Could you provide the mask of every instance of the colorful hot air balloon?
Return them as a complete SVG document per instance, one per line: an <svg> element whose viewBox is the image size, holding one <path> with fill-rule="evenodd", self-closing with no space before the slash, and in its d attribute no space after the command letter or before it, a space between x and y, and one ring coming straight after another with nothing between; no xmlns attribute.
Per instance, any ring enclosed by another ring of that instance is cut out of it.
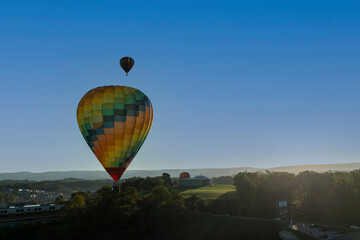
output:
<svg viewBox="0 0 360 240"><path fill-rule="evenodd" d="M179 176L180 179L189 178L190 178L190 174L187 172L182 172Z"/></svg>
<svg viewBox="0 0 360 240"><path fill-rule="evenodd" d="M130 57L124 57L120 59L120 65L122 68L126 73L127 76L128 74L128 73L132 68L134 65L134 59L133 59Z"/></svg>
<svg viewBox="0 0 360 240"><path fill-rule="evenodd" d="M77 119L80 130L85 140L104 168L115 181L118 181L137 153L145 140L151 127L153 116L153 111L151 103L148 97L138 89L124 86L103 86L91 90L85 94L78 105L77 112Z"/></svg>

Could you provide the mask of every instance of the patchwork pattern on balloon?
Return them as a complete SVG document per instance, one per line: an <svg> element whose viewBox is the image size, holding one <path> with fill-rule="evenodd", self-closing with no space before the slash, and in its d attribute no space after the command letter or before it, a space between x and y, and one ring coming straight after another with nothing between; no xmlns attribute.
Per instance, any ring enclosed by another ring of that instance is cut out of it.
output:
<svg viewBox="0 0 360 240"><path fill-rule="evenodd" d="M79 127L82 134L87 143L99 161L114 180L118 181L141 147L147 136L151 127L153 116L153 111L151 103L148 97L138 89L124 86L103 86L91 90L85 94L78 105L77 112L77 118Z"/></svg>

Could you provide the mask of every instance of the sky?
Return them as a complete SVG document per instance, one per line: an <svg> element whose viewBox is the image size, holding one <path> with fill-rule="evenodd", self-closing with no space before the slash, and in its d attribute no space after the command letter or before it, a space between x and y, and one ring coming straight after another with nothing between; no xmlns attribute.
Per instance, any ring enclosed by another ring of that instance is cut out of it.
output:
<svg viewBox="0 0 360 240"><path fill-rule="evenodd" d="M83 139L77 125L76 108L83 95L92 88L105 85L125 85L140 89L151 99L154 109L154 122L145 143L128 169L211 168L242 167L272 167L293 165L360 162L360 3L355 1L167 1L19 1L0 1L0 172L30 171L35 172L67 170L102 170L101 166ZM117 62L123 55L135 58L135 66L127 78Z"/></svg>

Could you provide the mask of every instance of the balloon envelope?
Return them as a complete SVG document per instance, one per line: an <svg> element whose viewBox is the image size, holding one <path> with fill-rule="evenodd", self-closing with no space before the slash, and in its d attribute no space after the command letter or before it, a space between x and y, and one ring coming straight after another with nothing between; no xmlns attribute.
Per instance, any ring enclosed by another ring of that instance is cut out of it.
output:
<svg viewBox="0 0 360 240"><path fill-rule="evenodd" d="M134 65L134 59L133 59L130 57L124 57L120 59L120 65L122 68L126 73L126 74L131 70Z"/></svg>
<svg viewBox="0 0 360 240"><path fill-rule="evenodd" d="M99 161L112 178L116 181L120 179L124 172L136 155L146 138L151 127L153 116L153 111L151 103L148 97L138 89L124 86L103 86L91 90L85 94L78 105L77 112L77 119L80 130L85 140Z"/></svg>
<svg viewBox="0 0 360 240"><path fill-rule="evenodd" d="M190 174L187 172L182 172L179 176L180 179L189 178L190 178Z"/></svg>

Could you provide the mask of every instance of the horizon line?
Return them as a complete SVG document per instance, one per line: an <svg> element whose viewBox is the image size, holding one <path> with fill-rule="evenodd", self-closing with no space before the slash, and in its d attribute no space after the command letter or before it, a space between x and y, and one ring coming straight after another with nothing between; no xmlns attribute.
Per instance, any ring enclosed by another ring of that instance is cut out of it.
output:
<svg viewBox="0 0 360 240"><path fill-rule="evenodd" d="M229 169L240 168L261 169L274 169L278 168L297 167L308 166L329 165L343 165L356 164L360 164L360 162L350 162L346 163L333 163L309 164L293 165L289 165L273 167L215 167L205 168L207 167L199 168L174 168L154 169L127 169L127 171L156 171L173 170L177 170L192 169L196 170L197 169ZM59 172L101 172L105 170L100 169L98 170L52 170L40 172L25 171L9 172L0 172L0 174L4 174L23 173L35 173L42 174L40 173Z"/></svg>

